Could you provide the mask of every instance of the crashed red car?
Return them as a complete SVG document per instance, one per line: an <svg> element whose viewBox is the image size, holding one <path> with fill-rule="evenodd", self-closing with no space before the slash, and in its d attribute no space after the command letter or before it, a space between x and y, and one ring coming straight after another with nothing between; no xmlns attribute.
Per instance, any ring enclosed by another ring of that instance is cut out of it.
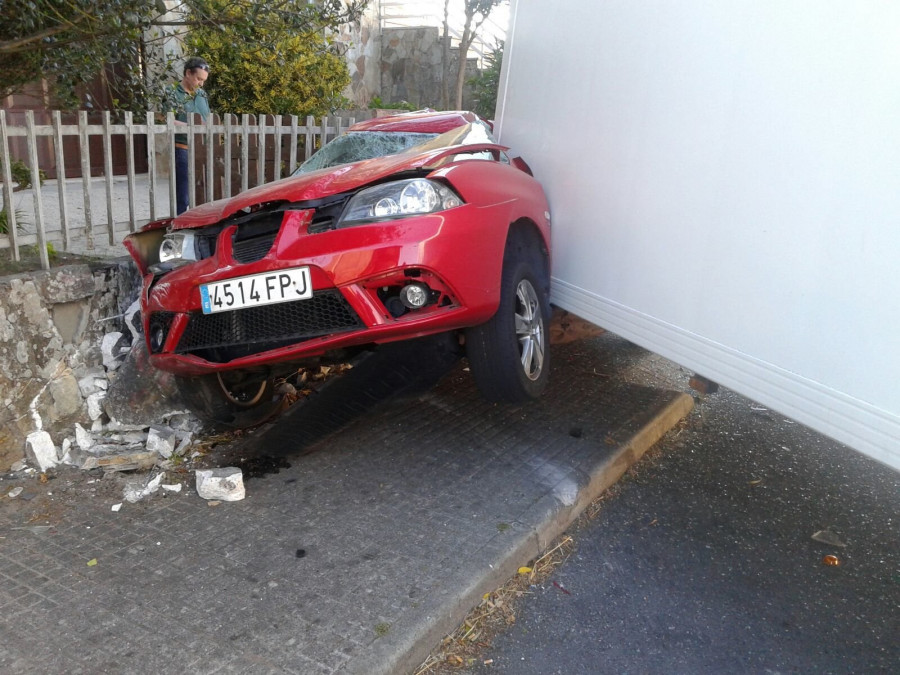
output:
<svg viewBox="0 0 900 675"><path fill-rule="evenodd" d="M449 333L464 352L482 396L495 401L518 402L539 396L547 384L550 263L550 214L544 192L524 161L494 141L489 125L471 112L427 112L403 114L359 123L312 155L292 176L193 209L175 218L151 223L124 242L143 275L142 316L151 364L175 375L183 398L203 419L225 426L249 426L265 419L279 405L278 381L310 363L344 362L355 353L380 344Z"/></svg>

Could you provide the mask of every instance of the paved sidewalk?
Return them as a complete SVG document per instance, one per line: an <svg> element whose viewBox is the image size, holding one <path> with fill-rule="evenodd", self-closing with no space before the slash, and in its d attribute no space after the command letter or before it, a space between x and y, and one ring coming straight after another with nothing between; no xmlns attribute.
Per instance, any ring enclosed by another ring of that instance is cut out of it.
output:
<svg viewBox="0 0 900 675"><path fill-rule="evenodd" d="M93 240L93 248L89 247L85 233L85 192L81 178L67 179L65 183L66 214L70 236L67 252L109 257L128 255L121 242L131 230L132 208L136 230L149 222L152 214L155 219L167 217L172 213L166 176L158 176L153 202L155 209L151 215L149 174L136 174L133 189L133 207L129 197L127 176L113 176L111 193L108 198L106 177L91 177L89 195ZM45 235L58 250L62 250L62 209L60 204L58 180L46 180L41 187L42 209ZM20 222L20 239L29 244L35 241L37 219L33 193L31 189L13 194L13 204ZM113 244L109 242L108 208L111 203L114 228Z"/></svg>
<svg viewBox="0 0 900 675"><path fill-rule="evenodd" d="M240 673L409 673L482 596L508 578L564 529L579 511L691 409L691 397L671 390L629 383L617 368L647 354L613 335L555 347L551 386L541 401L514 407L487 405L478 395L462 362L438 387L418 398L391 402L310 448L293 448L291 426L303 423L299 405L269 430L250 436L238 450L246 468L260 463L283 464L278 472L246 480L247 499L212 507L197 496L190 481L181 494L151 497L113 513L111 506L122 499L118 480L65 471L47 483L5 479L0 482L2 496L17 485L25 488L18 498L0 497L0 671L23 673Z"/></svg>

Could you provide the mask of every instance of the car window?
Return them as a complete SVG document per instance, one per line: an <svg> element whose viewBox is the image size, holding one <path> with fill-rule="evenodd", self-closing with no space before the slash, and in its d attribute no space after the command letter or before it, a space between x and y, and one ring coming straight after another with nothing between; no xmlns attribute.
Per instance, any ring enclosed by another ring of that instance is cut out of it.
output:
<svg viewBox="0 0 900 675"><path fill-rule="evenodd" d="M387 132L373 132L349 132L328 143L297 168L293 175L297 175L321 169L372 158L399 153L438 137L436 133Z"/></svg>

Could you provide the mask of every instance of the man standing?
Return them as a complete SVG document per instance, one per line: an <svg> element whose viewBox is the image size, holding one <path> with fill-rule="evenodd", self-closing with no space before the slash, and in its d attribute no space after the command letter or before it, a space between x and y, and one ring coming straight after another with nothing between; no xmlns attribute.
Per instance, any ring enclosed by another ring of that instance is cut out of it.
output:
<svg viewBox="0 0 900 675"><path fill-rule="evenodd" d="M202 87L209 75L209 65L203 58L191 57L185 62L182 80L171 87L167 95L167 108L175 113L176 125L187 125L187 114L199 114L203 120L207 120L210 110L207 96ZM186 134L176 134L175 143L176 193L177 215L188 209L189 201L188 143Z"/></svg>

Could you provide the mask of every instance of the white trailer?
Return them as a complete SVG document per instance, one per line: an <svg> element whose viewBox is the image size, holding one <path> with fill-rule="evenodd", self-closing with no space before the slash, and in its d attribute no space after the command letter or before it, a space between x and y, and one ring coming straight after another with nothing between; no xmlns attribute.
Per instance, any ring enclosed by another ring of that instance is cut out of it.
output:
<svg viewBox="0 0 900 675"><path fill-rule="evenodd" d="M552 302L900 470L900 186L900 3L874 0L655 0L568 0L552 4L513 0L497 112L499 140L520 150L546 188L552 209L554 260Z"/></svg>

